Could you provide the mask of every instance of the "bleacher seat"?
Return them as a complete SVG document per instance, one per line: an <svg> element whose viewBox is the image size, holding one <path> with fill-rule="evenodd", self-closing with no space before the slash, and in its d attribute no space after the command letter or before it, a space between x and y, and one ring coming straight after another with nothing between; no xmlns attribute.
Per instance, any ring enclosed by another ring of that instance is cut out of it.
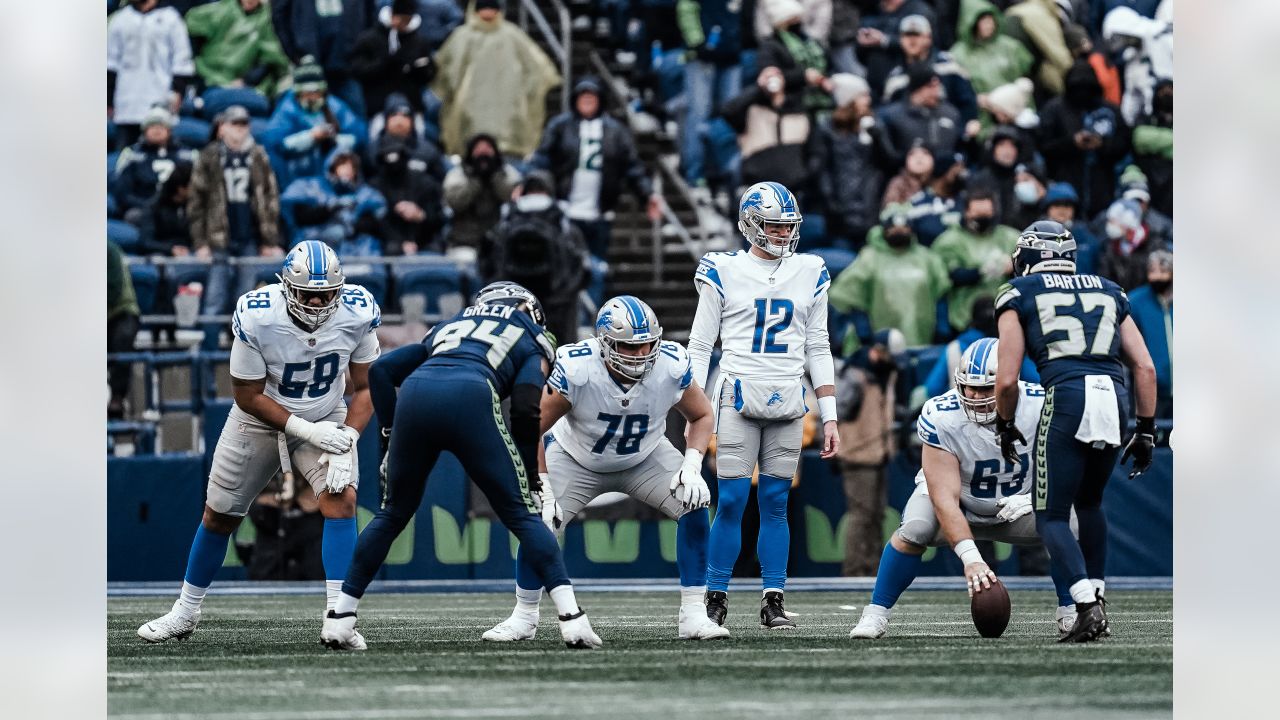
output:
<svg viewBox="0 0 1280 720"><path fill-rule="evenodd" d="M181 117L173 130L173 136L184 147L199 150L208 144L211 132L211 124L198 118L188 117Z"/></svg>
<svg viewBox="0 0 1280 720"><path fill-rule="evenodd" d="M822 258L833 280L854 261L857 253L845 249L832 247L814 248L809 252Z"/></svg>
<svg viewBox="0 0 1280 720"><path fill-rule="evenodd" d="M431 315L450 315L460 311L465 304L465 292L461 273L453 264L442 264L434 266L409 269L397 277L396 286L397 299L413 294L420 294L426 298L426 312Z"/></svg>
<svg viewBox="0 0 1280 720"><path fill-rule="evenodd" d="M237 105L243 106L252 117L266 118L271 114L270 100L252 88L208 88L202 96L203 103L200 111L201 117L211 122L215 119L217 115L230 106Z"/></svg>
<svg viewBox="0 0 1280 720"><path fill-rule="evenodd" d="M383 306L386 300L388 285L387 273L385 267L381 265L375 265L371 267L361 267L359 272L348 273L346 277L346 283L360 285L367 289L374 297L379 306Z"/></svg>
<svg viewBox="0 0 1280 720"><path fill-rule="evenodd" d="M138 229L132 225L121 220L107 219L107 239L117 244L125 254L138 254L140 243L140 235Z"/></svg>
<svg viewBox="0 0 1280 720"><path fill-rule="evenodd" d="M147 264L133 264L129 266L129 270L138 304L143 315L151 314L154 309L159 281L159 273L155 266Z"/></svg>
<svg viewBox="0 0 1280 720"><path fill-rule="evenodd" d="M202 262L192 262L190 263L176 263L166 266L166 274L167 285L175 290L180 286L193 282L199 282L203 285L208 286L209 266Z"/></svg>

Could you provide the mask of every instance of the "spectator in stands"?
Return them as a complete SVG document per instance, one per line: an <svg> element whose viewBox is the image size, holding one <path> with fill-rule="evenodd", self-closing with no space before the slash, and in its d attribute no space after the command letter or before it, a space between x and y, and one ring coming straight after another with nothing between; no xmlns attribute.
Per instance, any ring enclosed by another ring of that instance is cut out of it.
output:
<svg viewBox="0 0 1280 720"><path fill-rule="evenodd" d="M1012 257L1020 231L1000 223L1000 210L996 194L990 188L978 187L969 192L963 203L963 219L960 225L950 228L939 237L932 247L947 269L952 284L947 298L950 326L958 330L970 326L973 299L978 295L995 295L1000 286L1006 282L1012 271Z"/></svg>
<svg viewBox="0 0 1280 720"><path fill-rule="evenodd" d="M1115 186L1114 165L1128 152L1130 145L1130 132L1117 107L1104 101L1096 75L1087 62L1079 61L1067 72L1065 94L1047 101L1040 115L1039 146L1046 162L1048 175L1054 179L1071 183L1080 194L1082 210L1086 217L1093 217L1111 202Z"/></svg>
<svg viewBox="0 0 1280 720"><path fill-rule="evenodd" d="M341 99L330 93L321 67L308 57L293 72L293 88L281 97L262 137L281 186L286 188L294 179L319 176L325 172L325 160L336 150L361 152L368 137L365 122Z"/></svg>
<svg viewBox="0 0 1280 720"><path fill-rule="evenodd" d="M695 191L695 200L704 206L709 205L710 193L706 186L704 138L704 126L725 103L738 94L742 84L740 57L743 50L754 42L751 15L742 15L742 3L736 0L677 0L677 21L686 49L685 75L686 112L681 127L681 163L685 179Z"/></svg>
<svg viewBox="0 0 1280 720"><path fill-rule="evenodd" d="M993 295L975 295L971 304L970 325L953 340L946 344L942 353L929 371L922 384L913 389L908 405L911 410L917 410L930 398L942 394L954 386L954 371L967 347L979 339L986 337L998 337ZM1038 382L1040 377L1031 358L1024 357L1019 378L1031 382Z"/></svg>
<svg viewBox="0 0 1280 720"><path fill-rule="evenodd" d="M1074 61L1085 59L1094 70L1103 91L1103 100L1118 106L1122 99L1122 86L1119 72L1106 53L1096 52L1088 32L1080 26L1075 24L1064 27L1064 39Z"/></svg>
<svg viewBox="0 0 1280 720"><path fill-rule="evenodd" d="M661 217L662 199L654 193L646 171L637 154L631 134L626 125L601 111L601 85L595 77L587 76L577 82L573 90L570 111L552 118L543 134L540 146L530 158L530 167L548 170L557 181L554 190L555 197L568 203L567 214L585 238L591 253L598 258L607 260L614 211L625 184L645 206L649 220L656 223Z"/></svg>
<svg viewBox="0 0 1280 720"><path fill-rule="evenodd" d="M1044 192L1044 171L1035 163L1033 149L1026 144L1016 128L1002 125L996 127L986 145L984 168L974 175L972 186L990 188L995 192L1002 216L1011 225L1022 228L1039 218L1039 201Z"/></svg>
<svg viewBox="0 0 1280 720"><path fill-rule="evenodd" d="M542 49L519 26L504 19L498 0L474 0L474 14L450 35L436 55L438 72L431 88L442 102L441 137L445 152L451 155L462 154L470 138L480 132L495 137L505 152L515 157L524 157L536 149L545 117L545 99L548 92L562 82L555 65Z"/></svg>
<svg viewBox="0 0 1280 720"><path fill-rule="evenodd" d="M1117 193L1120 198L1136 201L1141 209L1141 220L1146 225L1148 235L1162 242L1173 242L1173 223L1171 218L1153 207L1150 202L1151 196L1146 175L1137 165L1127 165L1119 177ZM1092 226L1100 232L1104 230L1106 215L1105 211L1094 218Z"/></svg>
<svg viewBox="0 0 1280 720"><path fill-rule="evenodd" d="M909 205L895 204L885 208L881 215L881 224L869 232L867 245L857 256L853 263L838 275L829 291L829 302L837 311L853 314L856 332L846 336L846 354L855 349L858 341L868 343L874 332L894 327L902 331L908 346L916 347L932 343L941 320L946 321L945 314L938 312L938 305L951 286L946 267L933 251L918 244L909 224Z"/></svg>
<svg viewBox="0 0 1280 720"><path fill-rule="evenodd" d="M860 22L860 13L856 0L832 0L831 4L828 43L832 64L833 73L850 74L865 78L868 71L857 58L857 39ZM759 13L757 13L757 35L759 35Z"/></svg>
<svg viewBox="0 0 1280 720"><path fill-rule="evenodd" d="M360 172L360 159L354 152L338 151L331 157L325 176L294 179L281 196L281 213L292 233L291 245L307 240L319 240L331 246L341 256L377 256L382 254L381 227L388 205L382 194L364 182Z"/></svg>
<svg viewBox="0 0 1280 720"><path fill-rule="evenodd" d="M809 113L827 112L834 106L831 99L830 60L820 40L807 35L803 23L805 8L798 0L762 0L761 4L771 26L772 32L760 41L757 57L757 67L766 69L771 67L778 68L789 103ZM752 184L744 179L742 184Z"/></svg>
<svg viewBox="0 0 1280 720"><path fill-rule="evenodd" d="M295 65L317 64L330 93L341 99L343 105L360 118L365 118L365 104L360 86L351 73L349 58L357 36L374 22L374 0L272 0L271 13L276 33L285 53Z"/></svg>
<svg viewBox="0 0 1280 720"><path fill-rule="evenodd" d="M834 4L832 0L796 0L801 6L801 21L804 34L820 43L825 47L831 47L830 37L834 22ZM769 13L771 3L765 2L756 2L754 11L753 30L756 40L763 40L773 34L774 24ZM856 29L856 20L852 25L851 30Z"/></svg>
<svg viewBox="0 0 1280 720"><path fill-rule="evenodd" d="M887 499L885 468L898 451L894 430L895 406L895 388L899 368L896 360L905 351L906 343L902 333L893 328L877 332L871 344L858 350L842 368L837 386L837 398L840 408L838 428L840 439L839 463L843 479L847 521L843 540L844 548L842 574L846 576L870 576L875 574L879 556L876 551L883 545L884 522L883 517Z"/></svg>
<svg viewBox="0 0 1280 720"><path fill-rule="evenodd" d="M143 209L156 195L161 185L173 170L178 161L191 161L195 154L180 146L172 136L173 116L163 107L157 106L150 109L141 121L142 135L137 143L123 150L117 160L111 190L118 208L125 220L135 225L139 223Z"/></svg>
<svg viewBox="0 0 1280 720"><path fill-rule="evenodd" d="M123 253L116 243L107 241L107 353L133 352L141 313ZM129 363L108 363L110 395L108 410L108 419L122 419L125 414L125 400L128 394L132 371Z"/></svg>
<svg viewBox="0 0 1280 720"><path fill-rule="evenodd" d="M190 42L181 14L171 7L158 7L158 0L133 0L112 15L108 22L107 54L108 116L119 129L121 145L132 145L138 138L144 118L155 104L162 104L176 114L186 89L195 73Z"/></svg>
<svg viewBox="0 0 1280 720"><path fill-rule="evenodd" d="M934 159L932 177L924 188L910 197L910 223L919 243L929 248L942 233L960 222L962 214L956 203L968 180L969 173L962 153L939 154Z"/></svg>
<svg viewBox="0 0 1280 720"><path fill-rule="evenodd" d="M962 0L960 7L956 41L950 51L956 62L967 73L973 89L977 94L976 102L979 108L986 110L987 94L998 87L1030 74L1034 63L1031 53L1019 42L1003 33L1004 15L991 0Z"/></svg>
<svg viewBox="0 0 1280 720"><path fill-rule="evenodd" d="M1133 151L1135 162L1148 178L1151 209L1171 218L1173 212L1172 200L1173 172L1173 80L1164 80L1156 85L1153 96L1151 112L1143 114L1139 119L1133 133Z"/></svg>
<svg viewBox="0 0 1280 720"><path fill-rule="evenodd" d="M1145 341L1155 366L1157 386L1157 399L1156 416L1165 418L1172 417L1173 406L1172 389L1173 272L1173 257L1171 252L1164 250L1156 250L1147 257L1146 284L1129 293L1131 314Z"/></svg>
<svg viewBox="0 0 1280 720"><path fill-rule="evenodd" d="M478 269L483 283L502 279L515 281L529 289L542 301L547 318L547 326L561 344L576 342L578 338L578 294L590 278L587 248L582 234L570 220L554 196L556 182L548 171L537 169L530 172L517 190L514 199L503 208L503 218L482 240Z"/></svg>
<svg viewBox="0 0 1280 720"><path fill-rule="evenodd" d="M447 170L444 159L435 143L427 139L421 131L421 117L415 114L407 98L400 93L392 93L387 99L383 111L374 117L370 124L371 138L375 147L382 138L393 137L400 139L409 150L411 158L426 164L428 171L437 183L442 184ZM374 173L378 172L375 152L375 162Z"/></svg>
<svg viewBox="0 0 1280 720"><path fill-rule="evenodd" d="M185 257L190 255L192 245L187 205L192 178L192 164L185 161L178 161L154 198L143 208L139 218L139 254Z"/></svg>
<svg viewBox="0 0 1280 720"><path fill-rule="evenodd" d="M803 202L809 190L809 162L815 155L812 115L805 108L801 94L788 94L783 88L783 72L776 67L767 65L759 74L755 83L723 106L723 118L737 134L741 157L740 179L743 186L765 181L779 182L792 190Z"/></svg>
<svg viewBox="0 0 1280 720"><path fill-rule="evenodd" d="M444 200L453 213L452 226L446 244L450 253L473 260L482 237L499 221L502 205L511 198L513 191L520 181L520 172L504 160L497 140L491 135L481 133L469 138L461 162L448 171L444 183Z"/></svg>
<svg viewBox="0 0 1280 720"><path fill-rule="evenodd" d="M905 98L881 108L878 121L884 126L887 144L897 156L905 160L906 151L917 140L921 140L931 153L954 153L965 132L971 131L970 136L978 131L977 123L964 130L958 110L944 99L941 81L936 71L927 63L916 63L907 68L908 80Z"/></svg>
<svg viewBox="0 0 1280 720"><path fill-rule="evenodd" d="M1034 153L1036 140L1034 132L1040 121L1038 114L1030 106L1033 90L1033 83L1025 78L1018 78L1013 82L995 87L983 96L983 134L979 137L989 137L996 127L1007 128L1018 137L1020 146L1026 150L1025 160L1029 161Z"/></svg>
<svg viewBox="0 0 1280 720"><path fill-rule="evenodd" d="M1005 224L1015 228L1025 228L1042 216L1041 208L1043 199L1047 192L1046 179L1037 165L1020 163L1015 168L1011 204L1001 206L1008 209L1003 212ZM1000 201L1005 203L1005 198L1001 194Z"/></svg>
<svg viewBox="0 0 1280 720"><path fill-rule="evenodd" d="M377 143L376 156L379 173L370 183L387 199L388 211L383 226L383 255L416 255L421 250L434 248L445 222L441 183L433 175L429 164L412 150L403 138L393 134L385 134Z"/></svg>
<svg viewBox="0 0 1280 720"><path fill-rule="evenodd" d="M869 86L863 78L851 74L837 73L831 77L836 108L828 119L821 121L816 131L816 149L811 158L822 204L826 208L827 234L834 244L861 249L869 231L877 222L885 169L892 167L892 159L886 151L880 136L881 131L872 112Z"/></svg>
<svg viewBox="0 0 1280 720"><path fill-rule="evenodd" d="M892 69L901 60L899 38L901 22L908 16L918 15L926 18L931 27L936 24L936 15L931 5L924 0L879 0L877 13L864 13L856 37L859 57L866 69L867 78L874 98L882 97L886 78ZM862 1L863 6L870 4Z"/></svg>
<svg viewBox="0 0 1280 720"><path fill-rule="evenodd" d="M1050 183L1042 200L1045 218L1061 223L1071 232L1077 243L1077 272L1081 274L1095 274L1101 247L1097 237L1086 222L1075 222L1079 199L1074 188L1068 183Z"/></svg>
<svg viewBox="0 0 1280 720"><path fill-rule="evenodd" d="M920 138L913 141L899 172L889 181L881 202L881 207L907 202L917 193L924 188L925 184L933 177L935 166L935 154L924 144L924 140ZM954 153L944 151L938 154L942 156L949 156Z"/></svg>
<svg viewBox="0 0 1280 720"><path fill-rule="evenodd" d="M430 42L421 31L422 19L416 12L416 0L395 0L392 5L379 10L376 23L357 36L350 58L350 64L353 75L361 84L367 109L371 114L384 107L389 96L395 92L404 96L417 114L424 110L422 94L434 76L435 70Z"/></svg>
<svg viewBox="0 0 1280 720"><path fill-rule="evenodd" d="M1060 95L1064 90L1065 76L1073 61L1072 55L1067 49L1059 7L1055 0L1024 0L1006 8L1003 29L1006 34L1022 43L1035 59L1035 69L1032 78L1035 82L1040 97Z"/></svg>
<svg viewBox="0 0 1280 720"><path fill-rule="evenodd" d="M434 54L452 31L462 24L464 16L461 6L453 0L417 0L417 14L423 19L418 32L427 40L430 52ZM393 0L379 0L379 8L388 7L393 4Z"/></svg>
<svg viewBox="0 0 1280 720"><path fill-rule="evenodd" d="M928 18L922 15L910 15L902 20L899 27L899 41L903 59L890 73L885 82L883 97L886 102L899 100L906 91L908 83L907 67L920 63L928 64L939 77L945 98L959 111L961 121L967 124L976 120L978 116L978 105L974 89L963 68L952 58L951 53L934 48L932 26ZM966 134L971 135L977 132L967 130Z"/></svg>
<svg viewBox="0 0 1280 720"><path fill-rule="evenodd" d="M192 8L186 16L187 29L195 48L195 69L205 87L253 88L268 98L275 98L280 83L289 75L289 63L272 26L270 9L265 6L264 0L220 0Z"/></svg>
<svg viewBox="0 0 1280 720"><path fill-rule="evenodd" d="M1143 17L1129 7L1118 7L1107 14L1103 22L1102 36L1119 56L1122 68L1124 90L1119 105L1125 122L1132 124L1150 109L1155 89L1160 82L1173 79L1173 43L1172 4L1166 0L1153 18Z"/></svg>
<svg viewBox="0 0 1280 720"><path fill-rule="evenodd" d="M1106 213L1104 228L1105 235L1104 248L1098 263L1098 274L1111 279L1127 290L1133 290L1146 280L1147 262L1149 255L1156 251L1169 249L1167 239L1151 233L1147 224L1142 221L1142 209L1136 200L1121 198L1112 203Z"/></svg>

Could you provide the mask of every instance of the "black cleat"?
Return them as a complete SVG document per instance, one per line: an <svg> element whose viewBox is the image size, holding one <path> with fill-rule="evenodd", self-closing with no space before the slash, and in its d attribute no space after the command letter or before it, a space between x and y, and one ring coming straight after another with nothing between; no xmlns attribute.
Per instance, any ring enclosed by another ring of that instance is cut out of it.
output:
<svg viewBox="0 0 1280 720"><path fill-rule="evenodd" d="M762 627L769 629L796 629L796 624L788 618L785 612L783 602L783 591L770 591L761 599L760 622Z"/></svg>
<svg viewBox="0 0 1280 720"><path fill-rule="evenodd" d="M1061 643L1081 643L1095 641L1106 631L1106 619L1105 612L1100 602L1076 603L1077 616L1075 624L1069 632L1057 641Z"/></svg>
<svg viewBox="0 0 1280 720"><path fill-rule="evenodd" d="M724 625L727 614L727 593L722 591L708 591L705 596L704 600L706 607L708 618L720 626Z"/></svg>
<svg viewBox="0 0 1280 720"><path fill-rule="evenodd" d="M1095 590L1095 596L1101 608L1103 617L1103 628L1099 635L1100 638L1106 637L1110 637L1111 633L1109 627L1109 621L1106 615L1106 610L1107 602L1104 596L1099 592Z"/></svg>

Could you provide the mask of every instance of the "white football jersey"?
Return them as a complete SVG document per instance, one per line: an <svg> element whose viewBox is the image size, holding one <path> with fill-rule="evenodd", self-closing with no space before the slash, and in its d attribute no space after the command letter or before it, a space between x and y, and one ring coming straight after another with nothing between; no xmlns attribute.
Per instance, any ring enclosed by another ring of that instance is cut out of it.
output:
<svg viewBox="0 0 1280 720"><path fill-rule="evenodd" d="M731 252L712 252L700 259L694 280L714 289L723 300L719 334L722 350L720 365L725 376L778 379L803 377L806 363L806 341L810 331L809 322L817 305L827 303L826 292L832 281L823 261L819 256L799 253L779 261L758 258L745 249ZM704 338L709 345L714 345L716 338Z"/></svg>
<svg viewBox="0 0 1280 720"><path fill-rule="evenodd" d="M998 510L997 502L1000 498L1030 492L1034 484L1034 458L1031 452L1046 391L1038 384L1019 381L1020 399L1015 417L1016 426L1028 441L1027 447L1018 446L1021 463L1011 464L1003 459L999 442L993 424L983 425L969 419L962 408L957 389L952 389L927 401L917 423L917 433L924 443L951 453L958 458L960 469L962 507L972 513L983 516L994 516ZM924 482L923 470L917 475L916 482Z"/></svg>
<svg viewBox="0 0 1280 720"><path fill-rule="evenodd" d="M369 291L358 285L344 284L338 310L314 332L308 332L294 323L286 308L286 300L282 284L274 283L239 297L232 320L234 342L231 375L241 379L266 379L265 394L293 414L312 422L324 419L343 401L346 371L350 362L371 363L380 355L380 349L375 331L381 321L380 309Z"/></svg>
<svg viewBox="0 0 1280 720"><path fill-rule="evenodd" d="M550 434L576 462L593 472L616 472L638 465L654 450L665 436L668 413L692 382L692 371L687 351L677 342L662 342L655 366L641 381L627 388L610 375L601 355L599 341L595 337L558 348L556 361L547 383L566 398L573 408L554 425Z"/></svg>

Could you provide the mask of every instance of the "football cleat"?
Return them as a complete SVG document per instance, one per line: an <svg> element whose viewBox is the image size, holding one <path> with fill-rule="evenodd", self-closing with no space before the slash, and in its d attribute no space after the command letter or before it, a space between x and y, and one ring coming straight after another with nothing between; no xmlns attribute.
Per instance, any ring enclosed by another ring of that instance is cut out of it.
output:
<svg viewBox="0 0 1280 720"><path fill-rule="evenodd" d="M579 607L578 612L570 615L559 615L559 621L562 638L569 649L593 649L601 647L603 643L599 636L594 632L584 611Z"/></svg>
<svg viewBox="0 0 1280 720"><path fill-rule="evenodd" d="M326 615L319 642L330 650L341 651L362 651L367 649L367 645L363 637L355 628L357 620L355 612L338 614L331 609Z"/></svg>
<svg viewBox="0 0 1280 720"><path fill-rule="evenodd" d="M173 608L166 614L144 624L138 628L137 635L146 641L152 643L160 643L171 639L184 640L190 637L198 625L201 617L201 612L197 610L192 612L182 607L179 601L175 601Z"/></svg>
<svg viewBox="0 0 1280 720"><path fill-rule="evenodd" d="M716 623L708 616L704 605L697 603L680 605L678 620L679 638L684 639L705 640L722 638L730 636L729 630Z"/></svg>
<svg viewBox="0 0 1280 720"><path fill-rule="evenodd" d="M886 608L872 604L865 606L858 622L849 633L849 637L853 639L878 639L886 634L892 612L892 608Z"/></svg>
<svg viewBox="0 0 1280 720"><path fill-rule="evenodd" d="M525 613L515 610L509 618L496 625L482 635L482 640L494 642L514 642L534 639L539 621L539 613Z"/></svg>
<svg viewBox="0 0 1280 720"><path fill-rule="evenodd" d="M783 605L783 591L770 591L765 594L761 601L760 618L761 626L768 629L796 629L796 624L787 615Z"/></svg>
<svg viewBox="0 0 1280 720"><path fill-rule="evenodd" d="M704 599L707 617L718 625L723 626L727 616L727 593L722 591L708 591Z"/></svg>
<svg viewBox="0 0 1280 720"><path fill-rule="evenodd" d="M1055 620L1058 630L1060 638L1068 634L1075 624L1077 615L1074 605L1060 606L1056 608Z"/></svg>
<svg viewBox="0 0 1280 720"><path fill-rule="evenodd" d="M1102 610L1103 616L1103 629L1098 637L1110 637L1109 621L1106 615L1107 606L1107 602L1105 598L1100 592L1095 589L1095 596Z"/></svg>
<svg viewBox="0 0 1280 720"><path fill-rule="evenodd" d="M1075 623L1069 631L1059 639L1059 643L1081 643L1094 641L1098 639L1106 629L1106 618L1100 602L1089 603L1076 603L1077 616Z"/></svg>

